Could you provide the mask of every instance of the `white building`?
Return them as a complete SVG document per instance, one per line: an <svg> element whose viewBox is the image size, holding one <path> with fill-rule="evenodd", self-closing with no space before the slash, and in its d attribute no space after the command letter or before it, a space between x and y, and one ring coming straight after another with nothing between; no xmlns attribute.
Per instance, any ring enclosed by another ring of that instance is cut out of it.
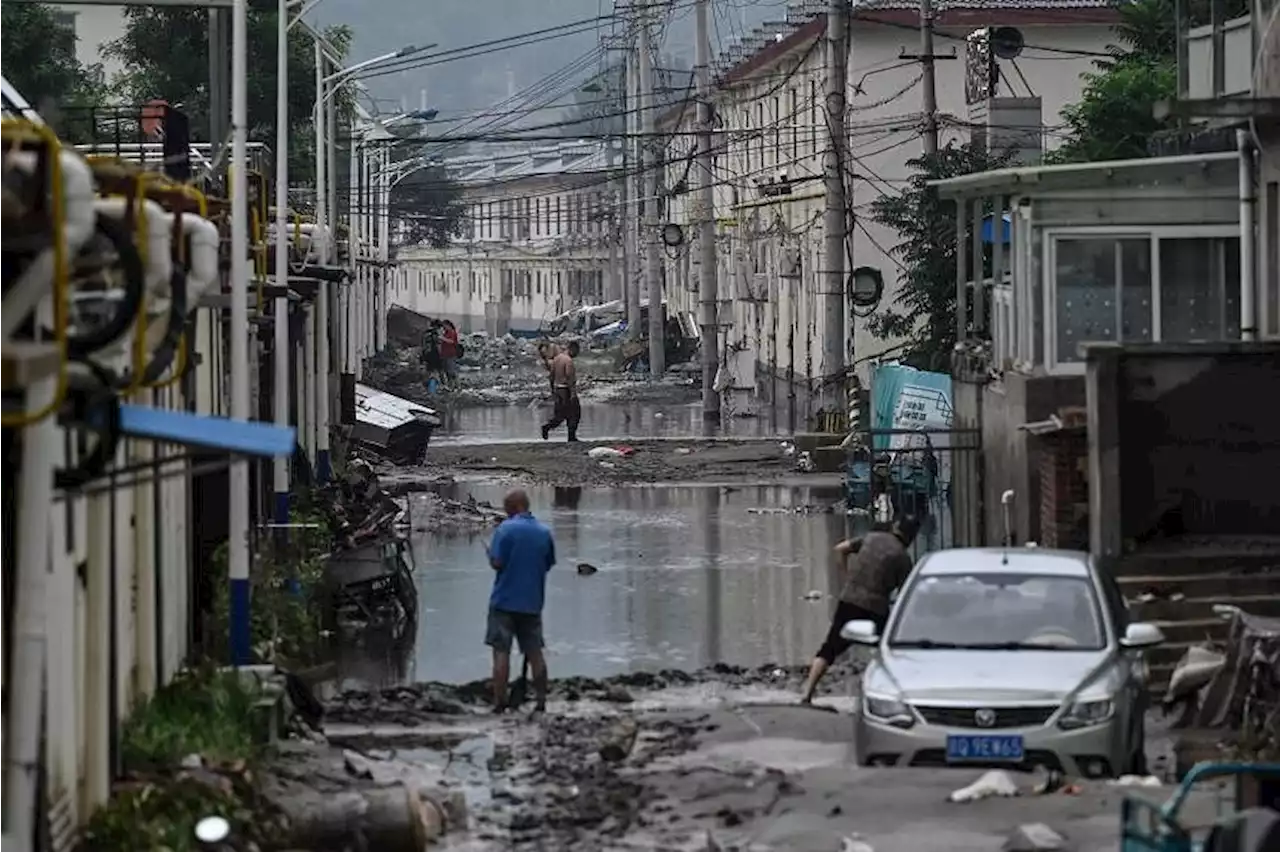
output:
<svg viewBox="0 0 1280 852"><path fill-rule="evenodd" d="M103 65L104 80L110 81L118 74L124 70L123 65L118 59L102 56L102 48L108 43L124 36L126 22L124 6L101 5L55 4L55 8L66 23L73 27L77 40L76 52L78 61L84 66Z"/></svg>
<svg viewBox="0 0 1280 852"><path fill-rule="evenodd" d="M717 75L715 164L723 357L740 397L756 397L788 409L798 426L814 413L816 385L822 374L824 302L816 275L821 265L823 192L825 3L806 0L789 7L786 22L764 25L720 57ZM935 54L956 53L955 61L938 60L936 78L941 141L966 140L983 125L966 98L966 37L983 27L1012 26L1021 32L1026 46L1016 61L999 61L1001 96L1017 98L1017 125L1025 125L1035 146L1055 147L1062 108L1080 99L1083 74L1115 39L1112 28L1117 16L1109 0L960 0L941 5L935 20ZM851 265L880 268L887 284L882 307L896 299L899 267L891 253L899 236L870 219L870 206L877 198L899 192L910 172L906 162L922 153L921 65L902 55L920 53L918 4L909 0L870 0L856 4L852 24L847 99L848 201L856 221L852 236ZM687 226L694 194L680 194L682 179L692 191L697 179L682 157L691 148L696 116L692 108L671 110L662 125L673 133L665 186L675 189L667 218ZM681 310L697 311L697 248L689 242L667 265L668 295ZM893 351L895 343L874 338L863 317L849 317L851 359L858 364ZM991 133L1020 131L1001 119L991 122ZM777 182L784 174L790 191L780 195Z"/></svg>
<svg viewBox="0 0 1280 852"><path fill-rule="evenodd" d="M447 173L464 187L469 233L444 249L413 245L399 249L388 302L433 317L452 319L463 332L485 330L492 334L531 334L564 311L578 305L596 303L619 292L620 278L609 273L619 266L608 148L598 142L569 142L496 156L469 156L445 162Z"/></svg>

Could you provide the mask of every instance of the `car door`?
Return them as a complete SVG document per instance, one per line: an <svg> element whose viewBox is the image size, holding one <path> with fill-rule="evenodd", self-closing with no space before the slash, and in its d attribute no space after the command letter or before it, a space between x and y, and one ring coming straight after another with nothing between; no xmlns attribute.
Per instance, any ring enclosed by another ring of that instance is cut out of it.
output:
<svg viewBox="0 0 1280 852"><path fill-rule="evenodd" d="M1116 660L1123 680L1123 706L1118 708L1134 737L1139 737L1145 723L1147 667L1142 651L1119 649ZM1114 638L1117 643L1125 634L1131 619L1130 611L1117 581L1107 571L1097 571L1108 616L1114 631Z"/></svg>

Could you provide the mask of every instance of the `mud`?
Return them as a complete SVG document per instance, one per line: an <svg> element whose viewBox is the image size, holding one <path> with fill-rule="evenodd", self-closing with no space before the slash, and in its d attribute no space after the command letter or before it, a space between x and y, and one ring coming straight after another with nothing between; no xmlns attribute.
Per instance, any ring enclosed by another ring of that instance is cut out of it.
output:
<svg viewBox="0 0 1280 852"><path fill-rule="evenodd" d="M428 453L422 472L453 475L457 478L490 478L513 479L559 486L601 485L668 482L730 483L739 482L768 482L797 476L796 459L779 440L733 441L696 439L628 442L625 446L634 452L624 456L591 457L592 447L622 448L621 443L567 442L562 440L542 443L518 443L475 446L437 446Z"/></svg>
<svg viewBox="0 0 1280 852"><path fill-rule="evenodd" d="M500 508L472 498L465 500L454 500L430 491L406 494L403 499L407 509L405 521L412 533L426 533L439 536L469 536L490 531L505 519L506 515Z"/></svg>

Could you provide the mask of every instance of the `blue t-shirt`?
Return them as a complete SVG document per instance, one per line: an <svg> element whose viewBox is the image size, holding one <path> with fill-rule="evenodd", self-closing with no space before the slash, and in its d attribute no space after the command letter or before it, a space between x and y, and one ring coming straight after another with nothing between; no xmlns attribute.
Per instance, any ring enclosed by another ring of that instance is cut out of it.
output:
<svg viewBox="0 0 1280 852"><path fill-rule="evenodd" d="M501 568L496 571L489 607L509 612L535 614L541 613L544 603L546 574L555 562L555 548L551 530L527 512L507 518L498 526L490 546L490 558Z"/></svg>

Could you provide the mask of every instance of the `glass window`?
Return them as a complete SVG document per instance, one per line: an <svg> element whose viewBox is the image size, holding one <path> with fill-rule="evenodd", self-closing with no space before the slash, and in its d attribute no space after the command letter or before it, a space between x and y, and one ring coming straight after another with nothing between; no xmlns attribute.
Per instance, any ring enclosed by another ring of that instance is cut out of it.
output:
<svg viewBox="0 0 1280 852"><path fill-rule="evenodd" d="M1100 609L1093 587L1086 577L1007 572L977 572L920 576L904 594L893 631L890 646L906 646L1006 650L1025 648L1069 651L1102 649L1105 645Z"/></svg>
<svg viewBox="0 0 1280 852"><path fill-rule="evenodd" d="M1240 339L1239 307L1240 287L1239 238L1180 238L1159 240L1160 269L1161 340L1180 342L1202 340Z"/></svg>
<svg viewBox="0 0 1280 852"><path fill-rule="evenodd" d="M1057 238L1054 269L1057 355L1057 362L1080 362L1082 357L1078 347L1081 343L1093 341L1148 341L1152 339L1152 317L1150 243L1148 238L1072 238Z"/></svg>

